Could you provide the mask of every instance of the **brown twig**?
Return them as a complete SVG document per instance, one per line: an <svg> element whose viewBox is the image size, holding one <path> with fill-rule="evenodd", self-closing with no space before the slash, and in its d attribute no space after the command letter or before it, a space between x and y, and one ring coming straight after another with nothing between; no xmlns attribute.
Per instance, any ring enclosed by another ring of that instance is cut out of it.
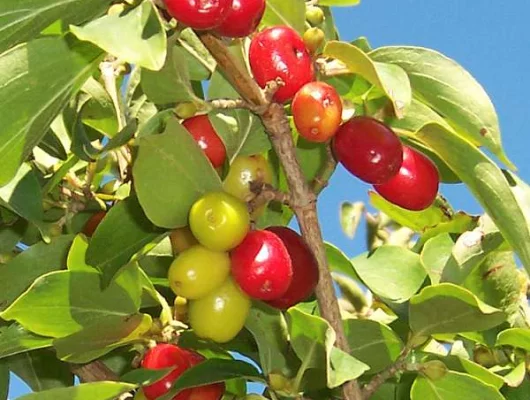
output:
<svg viewBox="0 0 530 400"><path fill-rule="evenodd" d="M285 205L290 205L291 201L290 195L278 190L271 185L261 182L250 182L250 188L251 192L255 193L256 197L249 202L249 210L251 213L266 204L272 201L278 202Z"/></svg>
<svg viewBox="0 0 530 400"><path fill-rule="evenodd" d="M311 183L311 188L314 193L318 195L324 188L326 188L332 175L336 168L337 162L332 151L330 144L327 144L326 147L327 159L321 169L315 177Z"/></svg>
<svg viewBox="0 0 530 400"><path fill-rule="evenodd" d="M119 381L119 376L107 367L103 362L97 360L87 364L70 364L70 368L73 373L78 376L82 383L86 382L105 381Z"/></svg>
<svg viewBox="0 0 530 400"><path fill-rule="evenodd" d="M349 352L349 346L344 333L340 312L328 266L326 254L318 219L316 204L317 197L306 181L297 159L290 126L283 106L273 102L269 102L265 93L256 83L241 63L233 57L224 44L215 36L207 32L198 33L199 38L217 61L218 66L228 80L240 94L244 100L262 110L259 114L285 172L290 192L290 205L296 216L303 236L314 253L319 265L319 281L316 292L321 314L331 325L337 334L337 346L344 351ZM350 381L343 386L343 393L346 400L362 400L361 391L357 381Z"/></svg>

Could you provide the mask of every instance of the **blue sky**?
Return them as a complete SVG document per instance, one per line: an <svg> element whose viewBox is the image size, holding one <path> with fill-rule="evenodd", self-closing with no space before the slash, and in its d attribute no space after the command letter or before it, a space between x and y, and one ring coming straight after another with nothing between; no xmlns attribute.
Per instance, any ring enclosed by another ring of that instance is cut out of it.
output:
<svg viewBox="0 0 530 400"><path fill-rule="evenodd" d="M520 177L530 182L530 165L527 161L530 142L528 127L530 123L530 99L526 93L530 88L530 75L528 71L530 47L530 34L528 30L528 15L530 11L530 3L522 0L507 1L481 0L431 0L427 1L409 0L364 0L359 6L350 8L337 8L334 14L343 40L352 40L360 36L366 36L373 47L402 44L422 46L435 49L454 59L466 68L484 87L491 97L499 115L505 147L509 156L519 168ZM364 238L361 232L353 242L341 233L338 216L339 207L342 201L366 201L368 186L361 183L339 168L328 187L319 200L319 207L325 239L337 245L351 257L364 251ZM476 202L469 196L462 185L442 187L442 193L450 200L454 207L472 213L479 213L480 209ZM27 392L27 387L16 378L11 388L10 399L14 399Z"/></svg>

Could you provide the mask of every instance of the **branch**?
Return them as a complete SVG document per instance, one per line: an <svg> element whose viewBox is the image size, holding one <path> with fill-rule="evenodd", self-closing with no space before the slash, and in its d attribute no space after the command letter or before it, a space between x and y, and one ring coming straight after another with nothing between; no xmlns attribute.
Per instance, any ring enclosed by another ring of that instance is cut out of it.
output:
<svg viewBox="0 0 530 400"><path fill-rule="evenodd" d="M279 190L278 190L271 185L260 182L250 182L250 188L251 192L255 193L256 197L249 202L249 209L251 213L271 201L275 201L285 205L291 205L291 200L290 195Z"/></svg>
<svg viewBox="0 0 530 400"><path fill-rule="evenodd" d="M218 66L228 80L240 94L244 100L261 109L260 116L285 172L290 192L290 205L296 216L303 236L318 261L319 271L319 281L316 291L318 302L322 317L327 320L335 331L337 336L337 346L342 350L349 353L349 346L345 336L339 308L327 262L326 254L318 219L316 204L317 197L306 181L296 157L295 148L289 123L283 105L269 102L265 94L246 70L245 66L235 59L222 42L212 34L205 32L198 32L199 38L218 62ZM344 399L349 400L362 400L360 388L357 381L351 381L343 386Z"/></svg>
<svg viewBox="0 0 530 400"><path fill-rule="evenodd" d="M320 170L311 183L311 188L314 193L318 195L324 188L326 188L332 175L336 168L337 164L331 148L331 144L326 144L326 150L327 160Z"/></svg>
<svg viewBox="0 0 530 400"><path fill-rule="evenodd" d="M102 362L97 360L87 364L70 364L70 368L73 373L78 376L81 382L84 383L99 381L119 381L119 377Z"/></svg>

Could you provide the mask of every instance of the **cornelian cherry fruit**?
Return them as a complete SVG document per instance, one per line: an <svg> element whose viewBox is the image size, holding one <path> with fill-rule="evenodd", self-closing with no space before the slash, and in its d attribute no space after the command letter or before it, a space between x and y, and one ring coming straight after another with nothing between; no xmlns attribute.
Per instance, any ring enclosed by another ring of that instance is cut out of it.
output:
<svg viewBox="0 0 530 400"><path fill-rule="evenodd" d="M88 237L91 237L103 219L106 215L106 211L98 211L90 217L84 226L82 232L84 234Z"/></svg>
<svg viewBox="0 0 530 400"><path fill-rule="evenodd" d="M397 174L401 166L403 158L403 147L398 137L388 126L377 120L366 116L360 116L352 119L342 125L338 130L333 141L333 149L336 157L349 172L365 182L375 184L381 184L388 181Z"/></svg>
<svg viewBox="0 0 530 400"><path fill-rule="evenodd" d="M300 35L290 27L284 26L275 26L263 30L252 39L249 50L249 61L252 72L257 83L264 89L268 82L274 81L279 77L285 84L274 93L274 100L280 103L284 103L290 100L303 85L314 80L315 74L313 63Z"/></svg>
<svg viewBox="0 0 530 400"><path fill-rule="evenodd" d="M265 0L233 0L232 4L226 18L216 30L216 32L222 36L234 38L247 36L255 31L261 20L265 10L266 4Z"/></svg>
<svg viewBox="0 0 530 400"><path fill-rule="evenodd" d="M244 240L231 253L232 275L242 290L252 298L263 300L272 300L277 299L284 295L291 283L293 274L291 258L283 242L275 233L265 230L255 230L248 233Z"/></svg>
<svg viewBox="0 0 530 400"><path fill-rule="evenodd" d="M342 121L342 103L339 95L333 86L323 82L310 82L303 86L296 94L291 105L294 122L297 129L301 136L312 142L325 142L335 135Z"/></svg>
<svg viewBox="0 0 530 400"><path fill-rule="evenodd" d="M224 144L216 132L207 115L198 115L183 121L182 124L190 133L215 168L221 167L226 159L226 149Z"/></svg>
<svg viewBox="0 0 530 400"><path fill-rule="evenodd" d="M304 239L298 233L287 227L276 226L265 229L274 233L282 240L287 250L292 261L292 266L293 272L292 281L287 290L280 298L266 302L271 306L281 309L286 309L299 303L307 299L312 294L315 289L319 279L319 273L317 261Z"/></svg>
<svg viewBox="0 0 530 400"><path fill-rule="evenodd" d="M232 0L164 0L168 13L178 21L194 29L201 30L205 30L212 29L218 26L222 23L229 13Z"/></svg>
<svg viewBox="0 0 530 400"><path fill-rule="evenodd" d="M408 146L404 146L403 151L403 161L398 173L386 183L378 185L374 185L375 190L385 199L394 204L405 209L415 211L420 211L429 207L434 201L438 192L439 182L439 176L438 171L435 165L429 158Z"/></svg>

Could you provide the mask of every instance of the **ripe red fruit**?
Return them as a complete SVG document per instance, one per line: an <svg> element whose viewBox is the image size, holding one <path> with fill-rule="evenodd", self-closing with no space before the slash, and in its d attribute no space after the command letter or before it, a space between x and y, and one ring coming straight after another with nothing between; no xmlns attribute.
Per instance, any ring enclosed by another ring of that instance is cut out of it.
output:
<svg viewBox="0 0 530 400"><path fill-rule="evenodd" d="M187 354L184 350L172 344L160 344L148 350L145 355L141 363L142 368L149 369L157 369L174 368L171 372L157 382L143 387L144 394L148 400L153 400L163 395L169 391L173 383L184 371L190 367ZM173 400L186 400L190 393L190 389L186 389L174 397Z"/></svg>
<svg viewBox="0 0 530 400"><path fill-rule="evenodd" d="M90 217L83 227L82 233L86 235L87 237L91 237L105 216L106 215L106 211L98 211Z"/></svg>
<svg viewBox="0 0 530 400"><path fill-rule="evenodd" d="M249 50L249 60L251 69L257 83L264 89L268 81L273 81L277 78L281 78L284 84L274 95L274 100L280 103L290 100L303 85L314 80L314 67L310 56L300 35L290 27L284 26L275 26L264 30L256 35L251 42Z"/></svg>
<svg viewBox="0 0 530 400"><path fill-rule="evenodd" d="M398 173L386 183L379 185L374 185L375 190L383 197L390 202L408 210L419 211L429 207L434 201L438 192L439 182L439 176L438 171L434 163L428 158L410 147L404 146L403 151L403 161Z"/></svg>
<svg viewBox="0 0 530 400"><path fill-rule="evenodd" d="M293 272L291 259L287 250L281 239L275 233L264 230L256 230L248 233L242 243L233 250L231 254L232 268L232 274L235 280L242 290L248 294L252 298L263 300L270 300L277 299L284 295L291 283Z"/></svg>
<svg viewBox="0 0 530 400"><path fill-rule="evenodd" d="M224 144L216 132L210 121L206 115L200 115L184 120L181 124L188 130L205 154L215 168L221 167L226 159L226 149Z"/></svg>
<svg viewBox="0 0 530 400"><path fill-rule="evenodd" d="M230 10L231 0L164 0L168 13L178 21L194 29L201 30L205 30L212 29L220 25L224 20Z"/></svg>
<svg viewBox="0 0 530 400"><path fill-rule="evenodd" d="M276 234L283 242L291 258L293 273L292 282L285 294L278 299L266 302L272 306L281 309L286 309L298 303L307 299L314 291L318 282L319 277L318 264L316 259L308 246L304 240L299 234L287 227L275 226L266 229Z"/></svg>
<svg viewBox="0 0 530 400"><path fill-rule="evenodd" d="M310 82L303 86L296 94L292 102L291 108L294 121L296 127L301 136L312 142L324 142L331 138L337 132L342 120L342 103L339 95L333 86L323 82Z"/></svg>
<svg viewBox="0 0 530 400"><path fill-rule="evenodd" d="M247 36L255 31L261 20L264 13L266 4L265 0L234 0L226 18L216 30L219 35L234 38Z"/></svg>
<svg viewBox="0 0 530 400"><path fill-rule="evenodd" d="M386 125L370 117L360 116L352 119L341 126L335 136L333 143L333 149L337 158L349 172L368 183L379 184L386 182L398 173L403 159L403 147L397 135Z"/></svg>

